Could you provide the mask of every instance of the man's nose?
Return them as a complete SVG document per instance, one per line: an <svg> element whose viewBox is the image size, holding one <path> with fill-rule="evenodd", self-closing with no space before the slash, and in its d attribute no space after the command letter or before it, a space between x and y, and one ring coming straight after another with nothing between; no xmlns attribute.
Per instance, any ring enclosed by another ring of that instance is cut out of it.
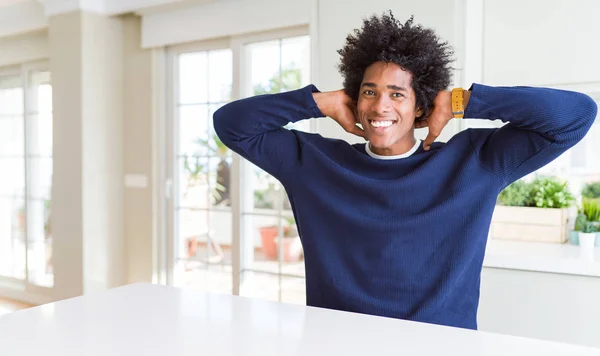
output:
<svg viewBox="0 0 600 356"><path fill-rule="evenodd" d="M388 113L391 111L391 99L388 97L384 95L380 95L376 100L374 103L373 107L373 111L380 115Z"/></svg>

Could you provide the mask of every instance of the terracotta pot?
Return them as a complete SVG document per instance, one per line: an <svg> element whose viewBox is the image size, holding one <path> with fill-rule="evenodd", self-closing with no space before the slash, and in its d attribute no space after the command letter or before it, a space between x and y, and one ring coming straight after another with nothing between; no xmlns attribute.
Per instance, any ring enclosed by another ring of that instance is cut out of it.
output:
<svg viewBox="0 0 600 356"><path fill-rule="evenodd" d="M259 228L260 234L261 234L262 250L265 258L269 260L277 259L277 254L276 241L278 233L278 228L275 226L271 226L267 227L263 227Z"/></svg>
<svg viewBox="0 0 600 356"><path fill-rule="evenodd" d="M270 226L259 228L261 234L262 250L264 257L268 260L278 260L278 228L275 226ZM300 260L302 253L302 249L299 237L295 236L296 237L286 237L282 238L283 244L282 248L283 252L282 260L285 262L295 262Z"/></svg>

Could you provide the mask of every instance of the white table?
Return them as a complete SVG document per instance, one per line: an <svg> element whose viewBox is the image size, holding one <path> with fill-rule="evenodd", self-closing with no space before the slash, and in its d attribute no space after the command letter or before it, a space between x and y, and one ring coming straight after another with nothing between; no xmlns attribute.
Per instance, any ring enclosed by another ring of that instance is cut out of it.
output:
<svg viewBox="0 0 600 356"><path fill-rule="evenodd" d="M566 355L600 355L600 349L595 349L398 320L238 297L145 284L135 284L92 295L76 298L17 312L0 318L0 356L82 356L140 355L147 356L212 355L260 356L307 355L425 355L496 356L543 355L547 356Z"/></svg>

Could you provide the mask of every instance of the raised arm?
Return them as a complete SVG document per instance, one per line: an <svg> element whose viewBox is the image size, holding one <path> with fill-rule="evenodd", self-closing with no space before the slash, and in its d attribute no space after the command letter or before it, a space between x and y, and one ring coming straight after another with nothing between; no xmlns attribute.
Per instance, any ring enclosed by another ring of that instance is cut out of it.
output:
<svg viewBox="0 0 600 356"><path fill-rule="evenodd" d="M213 117L215 131L223 143L235 152L279 179L288 172L298 163L301 148L296 133L284 128L288 123L323 116L313 98L313 92L317 91L316 87L310 85L304 88L284 93L261 95L235 101L227 104L216 111Z"/></svg>
<svg viewBox="0 0 600 356"><path fill-rule="evenodd" d="M298 138L300 133L283 128L289 123L311 118L315 118L327 116L335 120L347 131L356 135L364 137L364 132L357 126L353 110L354 105L346 94L341 90L321 93L313 84L304 88L284 93L256 96L232 102L222 107L215 113L213 118L215 131L223 143L234 151L274 176L280 180L292 171L300 160L302 151L301 142Z"/></svg>
<svg viewBox="0 0 600 356"><path fill-rule="evenodd" d="M501 120L507 124L497 129L470 129L469 133L473 147L482 166L503 180L506 185L542 167L555 159L582 139L590 129L597 115L597 105L589 96L576 92L545 88L523 87L494 87L475 84L471 87L470 97L465 112L465 118Z"/></svg>

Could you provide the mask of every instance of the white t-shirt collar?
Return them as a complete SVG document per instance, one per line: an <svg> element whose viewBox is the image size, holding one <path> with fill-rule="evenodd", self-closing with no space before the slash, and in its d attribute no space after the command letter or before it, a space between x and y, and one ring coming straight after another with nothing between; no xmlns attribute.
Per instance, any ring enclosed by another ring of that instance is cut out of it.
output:
<svg viewBox="0 0 600 356"><path fill-rule="evenodd" d="M417 139L415 145L407 152L399 155L387 156L378 155L372 152L370 148L370 143L368 142L366 143L365 148L368 155L372 157L377 159L388 160L405 158L410 156L415 152L416 152L419 147L421 144L421 140Z"/></svg>

